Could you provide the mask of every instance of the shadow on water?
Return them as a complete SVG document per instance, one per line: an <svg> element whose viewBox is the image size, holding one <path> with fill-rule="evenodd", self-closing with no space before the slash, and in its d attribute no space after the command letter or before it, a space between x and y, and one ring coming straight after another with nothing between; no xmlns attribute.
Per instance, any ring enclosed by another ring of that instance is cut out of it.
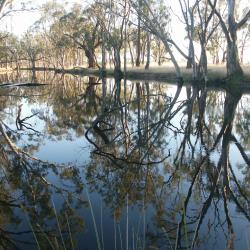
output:
<svg viewBox="0 0 250 250"><path fill-rule="evenodd" d="M24 75L11 75L1 76L1 82L14 81L47 83L42 87L28 87L0 88L0 135L0 159L1 165L0 174L0 248L5 249L212 249L250 249L250 202L249 169L250 129L249 96L237 90L229 88L225 91L216 91L203 86L195 86L169 85L165 83L118 81L107 79L43 73L22 73Z"/></svg>

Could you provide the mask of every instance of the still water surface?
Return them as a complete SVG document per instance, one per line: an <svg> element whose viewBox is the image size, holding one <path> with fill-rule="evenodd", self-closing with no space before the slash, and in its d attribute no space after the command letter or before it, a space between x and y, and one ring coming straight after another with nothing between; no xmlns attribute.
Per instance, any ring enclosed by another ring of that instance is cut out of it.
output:
<svg viewBox="0 0 250 250"><path fill-rule="evenodd" d="M103 79L47 73L37 73L35 78L28 72L23 72L19 75L1 75L0 82L39 82L47 85L30 87L21 86L0 88L0 165L0 249L180 249L250 249L250 172L249 168L250 134L250 95L236 90L223 91L204 87L187 87L154 82L137 82L125 81L117 82L113 79Z"/></svg>

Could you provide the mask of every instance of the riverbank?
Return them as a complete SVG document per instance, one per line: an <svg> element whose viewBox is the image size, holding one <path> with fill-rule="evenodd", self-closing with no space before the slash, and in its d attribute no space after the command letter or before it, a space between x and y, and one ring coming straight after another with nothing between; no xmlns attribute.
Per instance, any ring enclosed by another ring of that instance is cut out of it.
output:
<svg viewBox="0 0 250 250"><path fill-rule="evenodd" d="M176 76L174 68L170 66L166 66L158 67L156 66L146 70L142 67L136 68L132 68L128 67L126 72L121 72L123 73L123 77L129 80L148 81L175 83L176 84L178 80ZM247 90L248 93L250 90L250 65L243 66L244 75L241 79L237 78L231 81L226 78L226 69L225 65L214 66L213 64L208 67L208 80L207 85L213 87L220 87L224 88L226 86L231 85L235 83L241 89ZM114 69L108 69L104 70L98 69L79 67L60 69L62 68L50 68L38 67L34 70L41 71L53 71L57 73L78 75L95 76L100 77L104 76L109 78L110 77L114 77ZM183 66L181 69L184 81L184 84L193 84L192 75L192 69L187 69ZM21 70L32 70L29 68L21 68Z"/></svg>
<svg viewBox="0 0 250 250"><path fill-rule="evenodd" d="M142 67L134 68L136 67L128 67L126 72L122 71L125 77L129 79L148 80L176 80L176 76L174 67L168 66L155 66L149 68L151 69L146 70ZM35 70L48 70L57 72L58 73L91 75L89 74L98 75L103 74L109 77L114 77L114 71L111 67L104 70L96 68L97 69L80 67L68 68L47 68L39 67ZM209 80L212 80L220 78L226 78L226 69L225 65L209 65L208 70L208 76ZM192 80L192 69L186 69L185 67L181 67L181 71L183 75L184 80ZM245 77L250 80L250 64L242 66L244 73ZM22 68L25 69L31 69L29 68Z"/></svg>

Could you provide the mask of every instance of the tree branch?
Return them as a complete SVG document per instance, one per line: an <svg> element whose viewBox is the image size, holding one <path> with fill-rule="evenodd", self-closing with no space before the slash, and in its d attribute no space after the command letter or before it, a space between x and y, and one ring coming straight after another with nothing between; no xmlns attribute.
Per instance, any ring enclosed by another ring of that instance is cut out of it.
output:
<svg viewBox="0 0 250 250"><path fill-rule="evenodd" d="M210 6L218 18L220 22L222 29L227 39L227 41L231 41L227 27L222 17L218 11L217 10L215 4L212 4L211 0L208 0L208 2Z"/></svg>
<svg viewBox="0 0 250 250"><path fill-rule="evenodd" d="M243 28L242 27L248 20L249 18L250 20L250 9L244 17L243 17L241 21L237 23L237 29Z"/></svg>

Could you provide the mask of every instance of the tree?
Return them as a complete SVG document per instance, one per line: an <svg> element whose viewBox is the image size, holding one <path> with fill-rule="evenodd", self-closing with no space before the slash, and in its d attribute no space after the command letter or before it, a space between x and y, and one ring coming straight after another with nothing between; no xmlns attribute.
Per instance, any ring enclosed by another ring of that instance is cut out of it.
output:
<svg viewBox="0 0 250 250"><path fill-rule="evenodd" d="M150 62L151 50L151 35L148 31L147 34L147 59L145 67L145 69L149 69Z"/></svg>
<svg viewBox="0 0 250 250"><path fill-rule="evenodd" d="M214 9L209 10L209 5L207 1L197 1L197 10L199 19L198 30L198 36L201 49L201 51L198 68L198 79L207 79L207 45L213 34L217 29L218 25L219 27L219 22L213 18L214 16ZM212 23L211 28L210 25L211 21ZM215 2L216 5L217 0Z"/></svg>
<svg viewBox="0 0 250 250"><path fill-rule="evenodd" d="M140 14L142 10L142 0L138 0L138 6L139 10L138 15L137 34L136 45L136 53L137 51L136 60L136 66L138 67L140 66L141 52L141 14Z"/></svg>
<svg viewBox="0 0 250 250"><path fill-rule="evenodd" d="M14 68L18 69L23 58L22 59L21 50L22 50L20 42L18 38L12 34L3 32L4 33L0 33L0 48L1 46L0 55L0 63L2 64L6 64L6 68L8 67L8 63L9 64L11 68Z"/></svg>
<svg viewBox="0 0 250 250"><path fill-rule="evenodd" d="M193 79L197 78L197 70L195 58L194 40L195 30L194 17L194 13L198 3L198 1L195 1L193 5L191 7L189 0L179 0L179 2L184 20L186 27L187 32L187 36L189 40L189 47L187 63L187 68L191 68L192 66L193 72Z"/></svg>
<svg viewBox="0 0 250 250"><path fill-rule="evenodd" d="M242 18L237 23L236 18L236 12L235 8L236 2L235 0L227 0L227 22L224 21L222 15L216 8L216 1L213 3L209 0L208 1L211 7L214 11L218 18L223 31L227 41L227 72L228 76L239 75L243 75L243 72L241 67L240 64L238 52L237 39L237 34L239 30L243 27L250 17L250 10L248 10Z"/></svg>
<svg viewBox="0 0 250 250"><path fill-rule="evenodd" d="M189 57L187 63L187 68L193 68L193 79L202 79L207 80L207 46L208 42L218 26L218 22L216 22L214 18L213 20L214 14L214 9L211 9L207 1L203 1L197 0L191 5L189 0L179 0L182 12L183 17L185 22L187 32L187 36L189 40ZM196 63L196 57L194 45L194 41L199 42L201 51L200 56L198 63ZM213 19L212 25L210 24Z"/></svg>
<svg viewBox="0 0 250 250"><path fill-rule="evenodd" d="M60 22L67 25L67 31L64 35L72 39L78 47L79 47L83 50L87 58L88 62L88 68L95 68L98 64L96 58L95 51L101 44L102 37L101 35L100 24L99 20L95 17L94 13L94 9L97 5L94 5L82 11L78 4L72 8L71 12L67 14L61 18Z"/></svg>
<svg viewBox="0 0 250 250"><path fill-rule="evenodd" d="M154 39L152 41L152 56L155 62L157 62L158 66L159 66L166 60L164 60L165 58L164 57L166 54L165 46L164 45L160 39L156 37L154 37Z"/></svg>
<svg viewBox="0 0 250 250"><path fill-rule="evenodd" d="M169 11L166 5L165 6L162 0L156 3L149 5L147 1L143 0L143 3L147 11L142 11L139 7L137 2L131 0L131 4L137 13L137 15L140 15L144 28L152 34L159 38L163 43L165 47L166 52L170 55L170 59L174 66L176 73L177 78L182 82L182 74L179 65L173 52L171 47L174 46L187 60L188 57L173 40L170 36L168 29L168 25L171 19Z"/></svg>
<svg viewBox="0 0 250 250"><path fill-rule="evenodd" d="M127 38L123 37L126 35L127 19L129 12L127 0L120 2L116 1L112 1L109 3L100 3L98 8L95 8L95 14L97 18L100 23L102 31L104 31L104 40L106 49L113 55L114 70L115 78L120 79L123 74L121 70L121 52L122 48L126 45ZM119 16L118 13L123 13ZM125 39L125 44L123 43Z"/></svg>
<svg viewBox="0 0 250 250"><path fill-rule="evenodd" d="M34 71L36 67L36 62L40 60L41 59L40 56L43 50L43 46L41 36L40 38L38 34L33 34L32 31L28 31L24 36L22 40L21 41L21 45L23 53L26 58L31 64L32 70Z"/></svg>

